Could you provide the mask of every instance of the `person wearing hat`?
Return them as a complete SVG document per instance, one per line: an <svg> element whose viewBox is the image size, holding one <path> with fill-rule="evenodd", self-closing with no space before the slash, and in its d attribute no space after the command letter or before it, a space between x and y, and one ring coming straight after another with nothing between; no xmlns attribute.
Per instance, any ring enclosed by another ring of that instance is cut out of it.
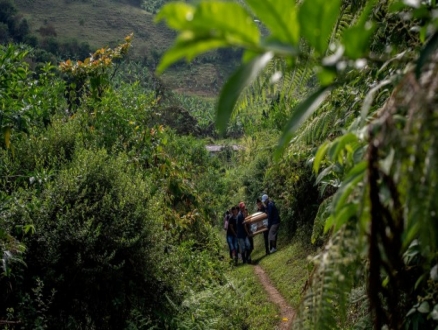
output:
<svg viewBox="0 0 438 330"><path fill-rule="evenodd" d="M248 233L247 228L244 223L243 223L245 219L244 213L245 207L245 203L240 201L239 206L239 212L237 218L237 235L238 243L243 262L244 263L251 263L251 248L250 243L248 239Z"/></svg>
<svg viewBox="0 0 438 330"><path fill-rule="evenodd" d="M265 204L266 208L266 212L268 215L268 225L269 231L268 238L271 246L270 253L273 253L277 251L277 238L280 221L280 218L278 210L274 202L270 200L267 194L263 194L261 201Z"/></svg>

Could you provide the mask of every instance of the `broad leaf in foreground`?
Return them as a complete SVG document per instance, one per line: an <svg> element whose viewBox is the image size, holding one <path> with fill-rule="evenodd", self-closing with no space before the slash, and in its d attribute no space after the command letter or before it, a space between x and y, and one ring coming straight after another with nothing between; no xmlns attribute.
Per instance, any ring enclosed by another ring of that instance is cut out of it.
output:
<svg viewBox="0 0 438 330"><path fill-rule="evenodd" d="M326 49L327 49L330 37L339 14L341 1L339 0L305 0L301 5L298 16L300 25L301 36L305 38L316 50L319 54L323 55Z"/></svg>
<svg viewBox="0 0 438 330"><path fill-rule="evenodd" d="M180 32L173 47L166 52L161 61L157 69L158 72L162 72L172 64L184 58L189 61L198 55L222 47L244 47L258 49L260 38L260 33L257 26L247 11L239 5L235 3L225 2L202 2L196 7L194 7L180 3L172 3L165 5L156 18L156 22L165 20L168 26L173 29Z"/></svg>
<svg viewBox="0 0 438 330"><path fill-rule="evenodd" d="M267 0L263 1L255 0L246 0L257 16L270 31L273 38L291 45L296 45L299 40L299 27L296 8L295 1L285 0Z"/></svg>
<svg viewBox="0 0 438 330"><path fill-rule="evenodd" d="M273 53L268 52L243 65L231 76L222 89L218 104L216 124L222 135L225 131L235 105L243 89L253 81L266 66L273 57Z"/></svg>
<svg viewBox="0 0 438 330"><path fill-rule="evenodd" d="M325 100L333 86L334 85L328 85L320 88L311 95L304 101L295 107L292 111L292 115L285 127L277 148L274 155L277 160L281 156L282 152L287 146L297 128L308 118L314 113L321 103Z"/></svg>

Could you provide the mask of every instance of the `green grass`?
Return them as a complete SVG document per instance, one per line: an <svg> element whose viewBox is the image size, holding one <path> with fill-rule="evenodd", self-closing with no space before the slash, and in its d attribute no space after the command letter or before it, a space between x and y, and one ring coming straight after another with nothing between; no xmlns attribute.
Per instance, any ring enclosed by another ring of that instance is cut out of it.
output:
<svg viewBox="0 0 438 330"><path fill-rule="evenodd" d="M93 49L113 43L120 43L125 36L133 32L135 37L132 52L134 56L139 56L153 49L163 50L169 47L174 37L174 33L161 24L157 25L153 23L154 16L139 8L126 4L109 0L102 0L90 2L74 1L69 3L61 0L15 0L16 6L28 21L32 32L39 37L37 30L42 26L50 24L54 26L59 42L76 39L80 42L88 42Z"/></svg>
<svg viewBox="0 0 438 330"><path fill-rule="evenodd" d="M286 246L278 244L278 251L268 256L264 256L264 244L262 235L255 236L255 250L253 253L253 260L256 260L268 275L272 283L278 290L293 308L298 309L301 299L302 292L311 270L309 266L308 256L314 255L314 249L310 244L302 243L303 239L296 239Z"/></svg>
<svg viewBox="0 0 438 330"><path fill-rule="evenodd" d="M259 234L254 239L255 248L252 255L252 259L260 265L268 275L272 283L278 290L293 308L298 309L301 298L303 288L310 273L308 256L314 254L314 248L298 239L285 246L279 246L279 250L273 254L265 256L264 247L263 235ZM278 307L271 302L265 290L254 273L253 266L240 264L236 267L230 266L229 277L238 283L244 282L244 287L240 288L245 292L247 305L250 312L248 318L250 325L250 329L273 329L280 321ZM225 260L229 261L228 248L224 243L224 256Z"/></svg>
<svg viewBox="0 0 438 330"><path fill-rule="evenodd" d="M230 271L230 277L242 285L241 289L245 296L246 305L248 312L247 322L249 326L249 329L260 330L272 330L279 322L279 310L277 306L270 301L266 292L260 283L253 270L253 266L249 265L239 265Z"/></svg>
<svg viewBox="0 0 438 330"><path fill-rule="evenodd" d="M239 263L239 266L234 266L229 257L229 252L225 237L225 232L222 230L219 234L224 237L222 255L225 262L229 262L230 266L226 275L228 279L239 287L239 291L244 295L244 300L246 303L247 316L246 321L249 327L248 330L269 330L274 329L279 322L279 308L269 300L269 297L254 272L253 266Z"/></svg>

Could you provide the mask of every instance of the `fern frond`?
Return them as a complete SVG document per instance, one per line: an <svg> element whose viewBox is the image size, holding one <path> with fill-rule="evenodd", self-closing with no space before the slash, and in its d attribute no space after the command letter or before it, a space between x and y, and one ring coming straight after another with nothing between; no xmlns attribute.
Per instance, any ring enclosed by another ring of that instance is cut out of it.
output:
<svg viewBox="0 0 438 330"><path fill-rule="evenodd" d="M320 205L318 209L318 211L314 221L313 230L312 234L311 239L312 244L316 244L314 243L322 236L326 220L329 216L330 215L333 196L331 196L323 201Z"/></svg>
<svg viewBox="0 0 438 330"><path fill-rule="evenodd" d="M314 117L308 124L304 126L297 136L297 139L301 140L310 145L316 145L327 138L328 133L333 129L334 124L338 118L336 111L326 106L325 109L326 111L321 112L319 115Z"/></svg>
<svg viewBox="0 0 438 330"><path fill-rule="evenodd" d="M350 295L355 284L358 281L357 274L362 274L364 268L360 258L363 241L357 239L357 231L352 228L342 227L329 241L322 252L314 259L315 268L311 280L311 284L306 293L304 299L298 312L298 316L294 323L294 329L330 330L335 329L339 329L346 319L346 313ZM338 319L339 315L343 316L341 320Z"/></svg>

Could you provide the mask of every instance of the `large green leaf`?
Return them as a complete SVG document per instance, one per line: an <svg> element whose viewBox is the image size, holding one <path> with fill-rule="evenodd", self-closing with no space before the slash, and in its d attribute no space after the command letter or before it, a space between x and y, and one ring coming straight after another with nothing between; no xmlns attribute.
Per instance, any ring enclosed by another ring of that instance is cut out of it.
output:
<svg viewBox="0 0 438 330"><path fill-rule="evenodd" d="M290 57L294 57L299 55L299 50L297 46L294 46L288 43L285 43L279 40L272 38L261 40L260 45L264 50L268 51L272 51L278 56Z"/></svg>
<svg viewBox="0 0 438 330"><path fill-rule="evenodd" d="M337 161L342 164L343 162L341 158L341 153L345 148L346 146L350 144L357 143L358 139L356 135L350 132L349 132L335 139L331 145L328 151L328 155L332 161Z"/></svg>
<svg viewBox="0 0 438 330"><path fill-rule="evenodd" d="M168 67L179 60L185 58L188 62L194 58L198 55L208 51L212 49L216 49L221 47L225 47L228 45L226 41L222 39L213 39L208 37L204 39L189 40L185 40L177 43L165 53L161 59L159 64L157 68L157 72L160 73L164 71Z"/></svg>
<svg viewBox="0 0 438 330"><path fill-rule="evenodd" d="M280 41L293 45L297 44L299 40L299 26L295 1L291 0L266 0L262 1L258 0L246 0L257 16L262 22L271 32L272 36Z"/></svg>
<svg viewBox="0 0 438 330"><path fill-rule="evenodd" d="M156 21L166 20L168 26L181 32L188 31L192 34L191 39L195 40L199 34L204 38L207 34L214 38L225 38L230 44L253 45L258 44L260 37L259 29L249 14L245 11L243 7L236 3L226 2L201 2L196 8L180 3L172 3L165 6L156 17Z"/></svg>
<svg viewBox="0 0 438 330"><path fill-rule="evenodd" d="M367 167L367 161L362 161L354 166L347 175L338 191L336 193L333 201L334 209L334 215L338 214L345 205L348 198L351 194L354 189L358 184L358 183L362 181L365 176Z"/></svg>
<svg viewBox="0 0 438 330"><path fill-rule="evenodd" d="M352 59L357 59L365 56L368 50L369 43L373 34L375 30L375 24L371 24L365 28L354 26L346 30L343 35L343 43L345 47L345 55Z"/></svg>
<svg viewBox="0 0 438 330"><path fill-rule="evenodd" d="M416 70L415 68L416 77L419 78L421 74L422 68L429 58L435 51L438 47L438 31L436 31L421 51L420 55L417 61Z"/></svg>
<svg viewBox="0 0 438 330"><path fill-rule="evenodd" d="M331 165L327 167L316 177L314 185L318 185L322 180L323 179L328 175L329 175L334 172L334 165Z"/></svg>
<svg viewBox="0 0 438 330"><path fill-rule="evenodd" d="M226 131L227 125L235 105L241 93L245 87L251 83L266 66L273 57L273 53L269 52L255 58L251 61L245 64L242 64L238 70L230 77L222 89L218 103L216 122L217 127L222 134Z"/></svg>
<svg viewBox="0 0 438 330"><path fill-rule="evenodd" d="M194 7L182 2L178 2L174 3L169 3L163 6L158 13L155 18L155 23L165 19L169 27L176 30L182 30L190 27L192 21L194 16L195 9Z"/></svg>
<svg viewBox="0 0 438 330"><path fill-rule="evenodd" d="M282 135L280 138L279 143L274 155L277 160L285 148L290 141L295 131L306 119L310 117L319 106L325 99L328 96L329 92L333 87L333 85L329 85L320 88L311 95L304 101L295 107L292 111L292 115L285 127Z"/></svg>
<svg viewBox="0 0 438 330"><path fill-rule="evenodd" d="M333 223L334 227L334 231L336 231L340 229L342 225L343 225L349 221L347 220L349 220L357 214L358 206L358 205L353 203L349 203L349 204L344 205L341 209L334 217Z"/></svg>
<svg viewBox="0 0 438 330"><path fill-rule="evenodd" d="M305 0L301 5L298 16L301 34L320 54L324 54L325 50L327 49L330 37L339 15L341 0Z"/></svg>
<svg viewBox="0 0 438 330"><path fill-rule="evenodd" d="M194 31L200 30L203 31L207 31L213 36L221 36L227 40L231 45L253 46L258 45L260 38L260 31L250 15L245 11L243 7L236 3L224 2L202 2L198 7L195 13L193 20Z"/></svg>
<svg viewBox="0 0 438 330"><path fill-rule="evenodd" d="M325 235L330 229L331 229L334 223L335 218L331 215L332 216L329 216L326 220L324 227L324 231L323 231Z"/></svg>
<svg viewBox="0 0 438 330"><path fill-rule="evenodd" d="M318 150L314 158L313 165L313 169L315 173L318 173L321 162L324 157L326 153L328 148L330 145L329 141L325 141L321 146L319 146Z"/></svg>
<svg viewBox="0 0 438 330"><path fill-rule="evenodd" d="M184 4L178 3L171 4L164 6L162 11L157 15L156 21L166 20L168 26L180 32L173 47L166 52L158 68L158 72L161 72L170 65L183 58L190 60L200 54L220 47L233 46L239 46L254 49L259 49L260 34L259 29L251 17L241 6L236 3L224 2L202 2L195 8Z"/></svg>
<svg viewBox="0 0 438 330"><path fill-rule="evenodd" d="M370 0L364 9L355 25L345 30L342 36L343 42L345 49L345 55L353 59L357 59L366 55L368 51L370 41L373 34L375 30L376 26L369 21L369 17L374 6L376 1L374 0Z"/></svg>

